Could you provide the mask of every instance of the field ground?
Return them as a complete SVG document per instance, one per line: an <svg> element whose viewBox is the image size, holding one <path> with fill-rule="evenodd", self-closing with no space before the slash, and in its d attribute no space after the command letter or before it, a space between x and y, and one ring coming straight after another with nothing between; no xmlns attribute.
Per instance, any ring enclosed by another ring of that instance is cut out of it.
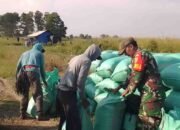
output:
<svg viewBox="0 0 180 130"><path fill-rule="evenodd" d="M57 127L59 119L57 118L51 119L48 121L37 121L36 119L20 120L19 117L19 101L20 97L19 97L14 93L11 83L10 84L8 80L1 79L0 77L0 130L53 130L57 129Z"/></svg>

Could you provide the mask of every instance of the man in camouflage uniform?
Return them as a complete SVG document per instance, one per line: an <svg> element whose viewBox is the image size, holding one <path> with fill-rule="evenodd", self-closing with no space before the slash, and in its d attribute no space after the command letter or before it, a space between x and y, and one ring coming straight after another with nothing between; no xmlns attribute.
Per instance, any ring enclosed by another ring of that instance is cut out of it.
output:
<svg viewBox="0 0 180 130"><path fill-rule="evenodd" d="M129 38L123 42L121 47L120 49L120 53L123 54L130 56L132 59L132 71L128 80L128 83L126 88L122 95L123 96L127 98L137 89L140 91L141 95L141 100L139 114L139 118L142 125L141 129L147 129L147 128L152 130L157 128L160 122L161 118L161 109L164 101L165 95L164 91L161 86L160 75L158 71L158 68L155 60L151 53L147 52L149 51L139 49L136 41L132 38Z"/></svg>

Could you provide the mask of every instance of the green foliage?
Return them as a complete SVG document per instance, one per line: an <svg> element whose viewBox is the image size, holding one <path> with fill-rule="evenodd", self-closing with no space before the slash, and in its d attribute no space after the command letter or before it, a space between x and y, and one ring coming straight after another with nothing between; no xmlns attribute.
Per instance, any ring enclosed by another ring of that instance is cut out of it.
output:
<svg viewBox="0 0 180 130"><path fill-rule="evenodd" d="M33 32L34 30L34 23L33 16L33 12L28 12L30 13L22 13L20 21L20 27L23 31L23 35L28 35L28 34Z"/></svg>
<svg viewBox="0 0 180 130"><path fill-rule="evenodd" d="M20 18L18 13L7 13L0 16L0 32L6 36L19 36L21 33L21 36L25 36L31 33L36 29L34 25L36 25L38 31L46 29L52 32L56 41L60 41L62 37L65 37L67 27L65 27L64 23L57 12L50 13L46 12L45 14L39 11L34 12L36 13L29 11L31 12L25 13L23 12L20 16Z"/></svg>
<svg viewBox="0 0 180 130"><path fill-rule="evenodd" d="M37 31L38 29L39 31L44 29L44 24L43 13L39 11L36 11L34 16L34 20L37 27Z"/></svg>
<svg viewBox="0 0 180 130"><path fill-rule="evenodd" d="M19 22L19 17L18 13L7 13L5 14L0 17L0 21L1 31L4 32L5 35L7 36L11 36L11 37L15 35L17 27L17 23Z"/></svg>
<svg viewBox="0 0 180 130"><path fill-rule="evenodd" d="M62 36L63 37L65 37L66 33L66 29L68 28L64 26L64 22L63 22L58 14L59 13L54 12L53 13L49 14L51 13L46 13L44 17L45 21L45 28L51 32L52 32L56 41L56 39L60 41L61 41Z"/></svg>

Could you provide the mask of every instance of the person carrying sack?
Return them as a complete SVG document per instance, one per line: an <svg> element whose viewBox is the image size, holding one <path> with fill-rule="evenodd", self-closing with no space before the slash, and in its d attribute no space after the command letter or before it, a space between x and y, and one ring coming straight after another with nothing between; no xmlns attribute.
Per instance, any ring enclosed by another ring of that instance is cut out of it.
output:
<svg viewBox="0 0 180 130"><path fill-rule="evenodd" d="M135 104L132 102L136 100L137 104L141 106L136 106L137 110L139 107L139 111L138 113L140 125L140 129L147 129L152 130L157 129L160 123L162 117L161 108L163 107L165 96L165 92L162 87L161 82L160 74L159 73L157 64L152 54L146 50L143 50L139 48L137 42L133 39L135 38L129 38L125 40L121 43L120 50L120 55L124 54L131 57L132 59L131 65L132 63L131 71L132 69L130 76L126 85L126 89L125 90L122 94L122 96L126 98L129 103L127 107L132 106L133 108L132 104ZM140 99L136 98L132 96L136 89L138 89L140 93ZM116 89L110 91L114 92L118 92L118 90L122 87L120 86ZM137 112L136 109L135 112Z"/></svg>
<svg viewBox="0 0 180 130"><path fill-rule="evenodd" d="M47 83L45 79L44 59L44 55L43 54L45 51L41 43L36 43L31 50L24 52L19 59L18 64L17 62L16 77L16 90L18 94L22 95L22 97L20 103L20 119L27 119L26 111L27 109L29 97L29 89L31 85L33 88L33 93L32 95L34 99L36 105L37 117L38 120L48 120L48 118L43 116L43 97L41 85L41 78L46 87L47 85Z"/></svg>

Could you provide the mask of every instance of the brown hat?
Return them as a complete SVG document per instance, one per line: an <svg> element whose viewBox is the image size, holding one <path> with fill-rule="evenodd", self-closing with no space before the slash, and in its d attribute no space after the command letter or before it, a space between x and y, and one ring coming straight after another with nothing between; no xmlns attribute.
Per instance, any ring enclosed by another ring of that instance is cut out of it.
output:
<svg viewBox="0 0 180 130"><path fill-rule="evenodd" d="M134 39L134 38L131 37L125 40L120 44L120 48L119 55L121 55L125 53L125 50L127 46L131 44L137 47L137 43Z"/></svg>

